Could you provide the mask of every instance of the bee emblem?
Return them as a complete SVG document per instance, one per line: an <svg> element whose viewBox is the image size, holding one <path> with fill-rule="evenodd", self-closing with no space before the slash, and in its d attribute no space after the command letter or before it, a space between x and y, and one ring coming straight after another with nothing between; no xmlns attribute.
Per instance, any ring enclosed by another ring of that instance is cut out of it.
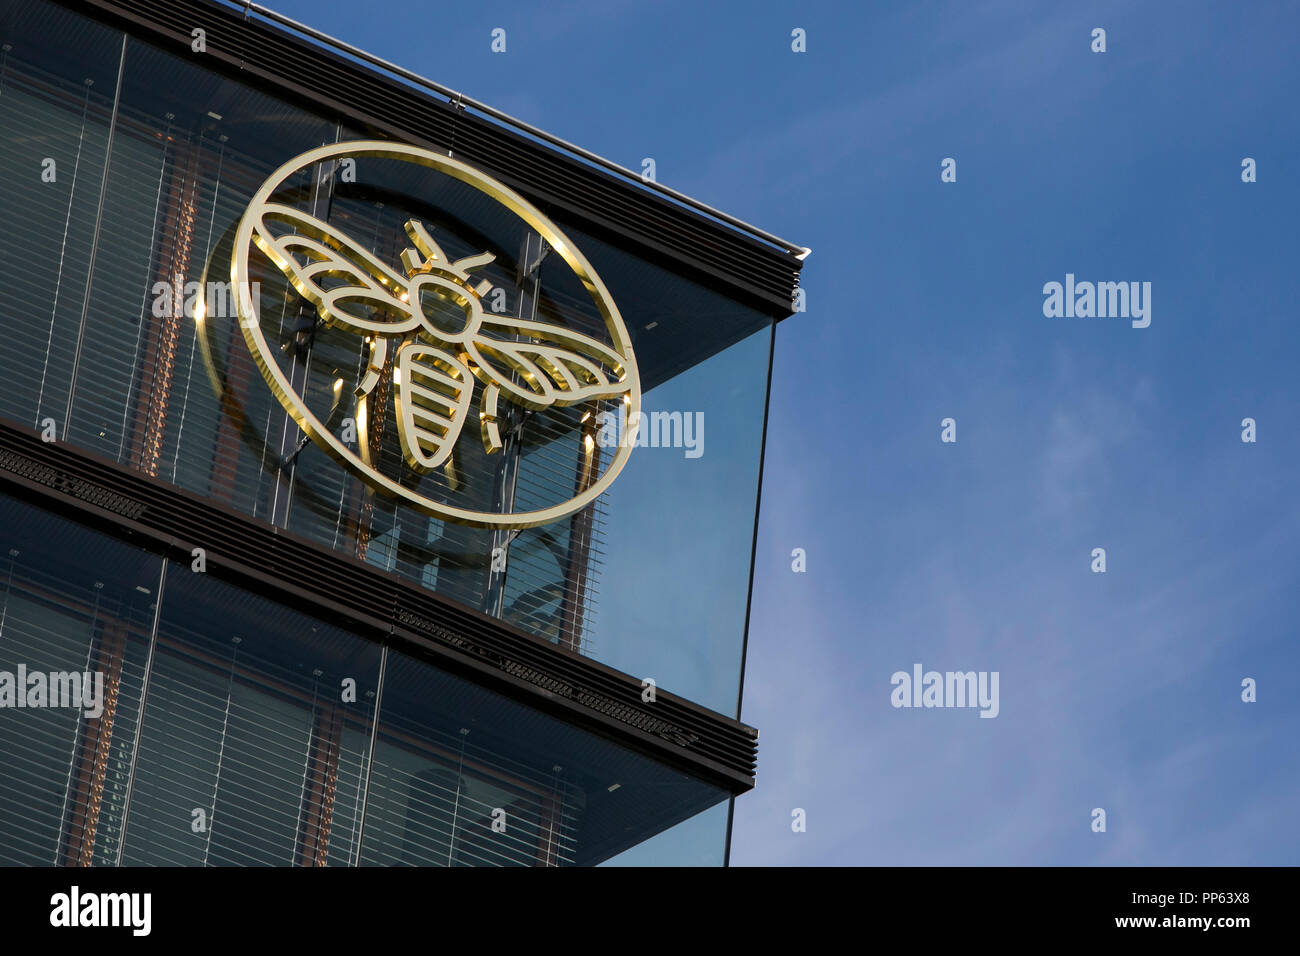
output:
<svg viewBox="0 0 1300 956"><path fill-rule="evenodd" d="M493 527L528 527L572 513L596 495L582 493L564 505L510 516L466 511L431 499L378 472L369 442L368 403L377 386L389 373L398 436L405 465L420 476L443 467L453 492L458 484L453 454L471 413L476 382L481 385L478 407L479 434L488 455L502 449L502 401L536 412L588 402L615 399L639 408L638 375L620 316L595 272L559 230L516 193L461 162L414 146L377 142L337 144L311 151L285 165L262 186L240 222L232 268L242 329L256 362L279 399L311 439L383 492L403 496L429 514L474 525ZM294 207L271 201L273 192L291 173L340 154L405 159L438 169L493 196L536 230L576 273L593 298L611 334L612 345L556 324L492 313L482 304L493 283L470 275L495 260L490 251L452 261L418 219L409 219L404 228L411 245L401 253L401 270L390 266L335 226ZM260 250L313 307L326 326L358 336L358 349L368 349L367 363L356 387L358 451L354 454L313 415L285 378L263 336L247 280L250 245ZM605 489L627 459L622 446L593 488Z"/></svg>

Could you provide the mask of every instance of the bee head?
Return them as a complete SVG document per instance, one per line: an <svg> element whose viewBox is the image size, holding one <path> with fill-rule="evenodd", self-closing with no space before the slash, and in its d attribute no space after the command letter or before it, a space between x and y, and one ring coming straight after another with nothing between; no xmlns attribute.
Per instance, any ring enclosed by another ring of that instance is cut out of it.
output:
<svg viewBox="0 0 1300 956"><path fill-rule="evenodd" d="M454 261L449 259L419 221L412 219L404 226L415 248L408 248L401 254L408 278L408 294L410 302L419 310L426 332L434 338L449 342L465 342L477 332L482 316L482 298L491 287L491 282L485 279L474 285L469 274L469 270L489 264L496 257L488 252Z"/></svg>

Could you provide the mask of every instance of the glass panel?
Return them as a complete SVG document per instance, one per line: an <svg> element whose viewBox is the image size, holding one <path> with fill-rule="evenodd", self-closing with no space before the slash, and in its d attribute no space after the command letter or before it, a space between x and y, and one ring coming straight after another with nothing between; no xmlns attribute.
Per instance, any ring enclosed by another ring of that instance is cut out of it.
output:
<svg viewBox="0 0 1300 956"><path fill-rule="evenodd" d="M603 864L609 866L671 866L722 867L726 860L727 820L730 800L688 819L617 855Z"/></svg>
<svg viewBox="0 0 1300 956"><path fill-rule="evenodd" d="M108 173L82 361L75 370L70 438L82 446L255 515L270 516L278 492L287 497L287 487L278 481L284 414L255 369L235 323L228 264L233 231L253 191L283 160L285 151L301 151L334 138L335 125L132 39L127 46L121 96Z"/></svg>
<svg viewBox="0 0 1300 956"><path fill-rule="evenodd" d="M590 258L618 304L634 346L643 388L643 414L634 451L620 476L598 503L571 520L521 534L511 549L511 576L524 562L515 560L518 548L532 565L538 621L550 610L561 634L571 638L575 627L583 653L720 712L734 716L739 693L773 324L771 319L566 224L566 233ZM543 266L543 313L563 315L576 327L598 320L570 271ZM631 431L619 403L606 403L595 416L593 456L607 460ZM576 462L580 450L574 445L568 453Z"/></svg>
<svg viewBox="0 0 1300 956"><path fill-rule="evenodd" d="M77 355L123 34L44 3L6 3L0 21L0 176L6 185L0 193L0 280L0 319L6 333L0 337L0 363L6 371L7 386L0 390L0 414L33 427L51 419L60 439L66 435L67 401Z"/></svg>
<svg viewBox="0 0 1300 956"><path fill-rule="evenodd" d="M81 865L116 863L161 559L0 495L0 552L4 577L0 597L0 864Z"/></svg>
<svg viewBox="0 0 1300 956"><path fill-rule="evenodd" d="M123 862L130 865L316 865L352 862L379 667L378 646L176 564L169 570L143 724Z"/></svg>
<svg viewBox="0 0 1300 956"><path fill-rule="evenodd" d="M735 717L740 685L766 389L771 330L766 328L646 393L642 430L648 447L638 447L623 474L608 495L605 566L600 599L604 639L593 647L593 654L617 669L656 680L657 686ZM618 434L618 424L611 421L610 440Z"/></svg>
<svg viewBox="0 0 1300 956"><path fill-rule="evenodd" d="M592 865L680 821L727 799L725 793L562 722L500 697L406 655L389 653L362 844L362 862L371 865Z"/></svg>

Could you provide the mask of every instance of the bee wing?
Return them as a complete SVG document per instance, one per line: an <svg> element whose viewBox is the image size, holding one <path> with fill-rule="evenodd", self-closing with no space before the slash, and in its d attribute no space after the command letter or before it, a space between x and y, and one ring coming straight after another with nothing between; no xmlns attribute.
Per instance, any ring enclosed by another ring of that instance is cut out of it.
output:
<svg viewBox="0 0 1300 956"><path fill-rule="evenodd" d="M527 408L539 410L555 405L568 405L592 399L614 397L628 391L636 373L632 363L612 348L588 336L551 324L518 319L499 318L485 315L479 333L465 344L476 374L487 384L495 384L511 400ZM526 336L524 340L500 337L509 335Z"/></svg>
<svg viewBox="0 0 1300 956"><path fill-rule="evenodd" d="M464 362L447 350L418 339L402 346L398 351L393 375L396 417L404 459L413 470L426 473L448 461L467 416L474 388L474 377Z"/></svg>
<svg viewBox="0 0 1300 956"><path fill-rule="evenodd" d="M419 324L419 314L407 300L407 280L334 226L288 205L265 203L253 232L254 241L286 276L297 291L314 305L327 324L361 334L401 335Z"/></svg>

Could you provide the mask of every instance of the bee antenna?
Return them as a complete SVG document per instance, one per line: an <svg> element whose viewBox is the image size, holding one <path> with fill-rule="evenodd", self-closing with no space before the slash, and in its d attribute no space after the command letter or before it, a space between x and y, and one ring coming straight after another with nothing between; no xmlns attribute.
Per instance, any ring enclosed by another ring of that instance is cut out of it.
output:
<svg viewBox="0 0 1300 956"><path fill-rule="evenodd" d="M448 262L445 254L420 221L415 219L409 219L405 225L405 230L418 251L424 258L423 265L429 265L437 261ZM404 256L404 260L411 258Z"/></svg>
<svg viewBox="0 0 1300 956"><path fill-rule="evenodd" d="M409 274L427 270L436 262L444 262L448 270L468 279L468 271L487 265L495 260L495 254L488 252L462 258L452 263L421 222L415 219L409 219L405 225L405 230L416 248L404 250L402 260Z"/></svg>
<svg viewBox="0 0 1300 956"><path fill-rule="evenodd" d="M465 273L473 269L482 267L494 261L496 257L494 253L487 252L476 255L462 258L451 264L452 269Z"/></svg>

